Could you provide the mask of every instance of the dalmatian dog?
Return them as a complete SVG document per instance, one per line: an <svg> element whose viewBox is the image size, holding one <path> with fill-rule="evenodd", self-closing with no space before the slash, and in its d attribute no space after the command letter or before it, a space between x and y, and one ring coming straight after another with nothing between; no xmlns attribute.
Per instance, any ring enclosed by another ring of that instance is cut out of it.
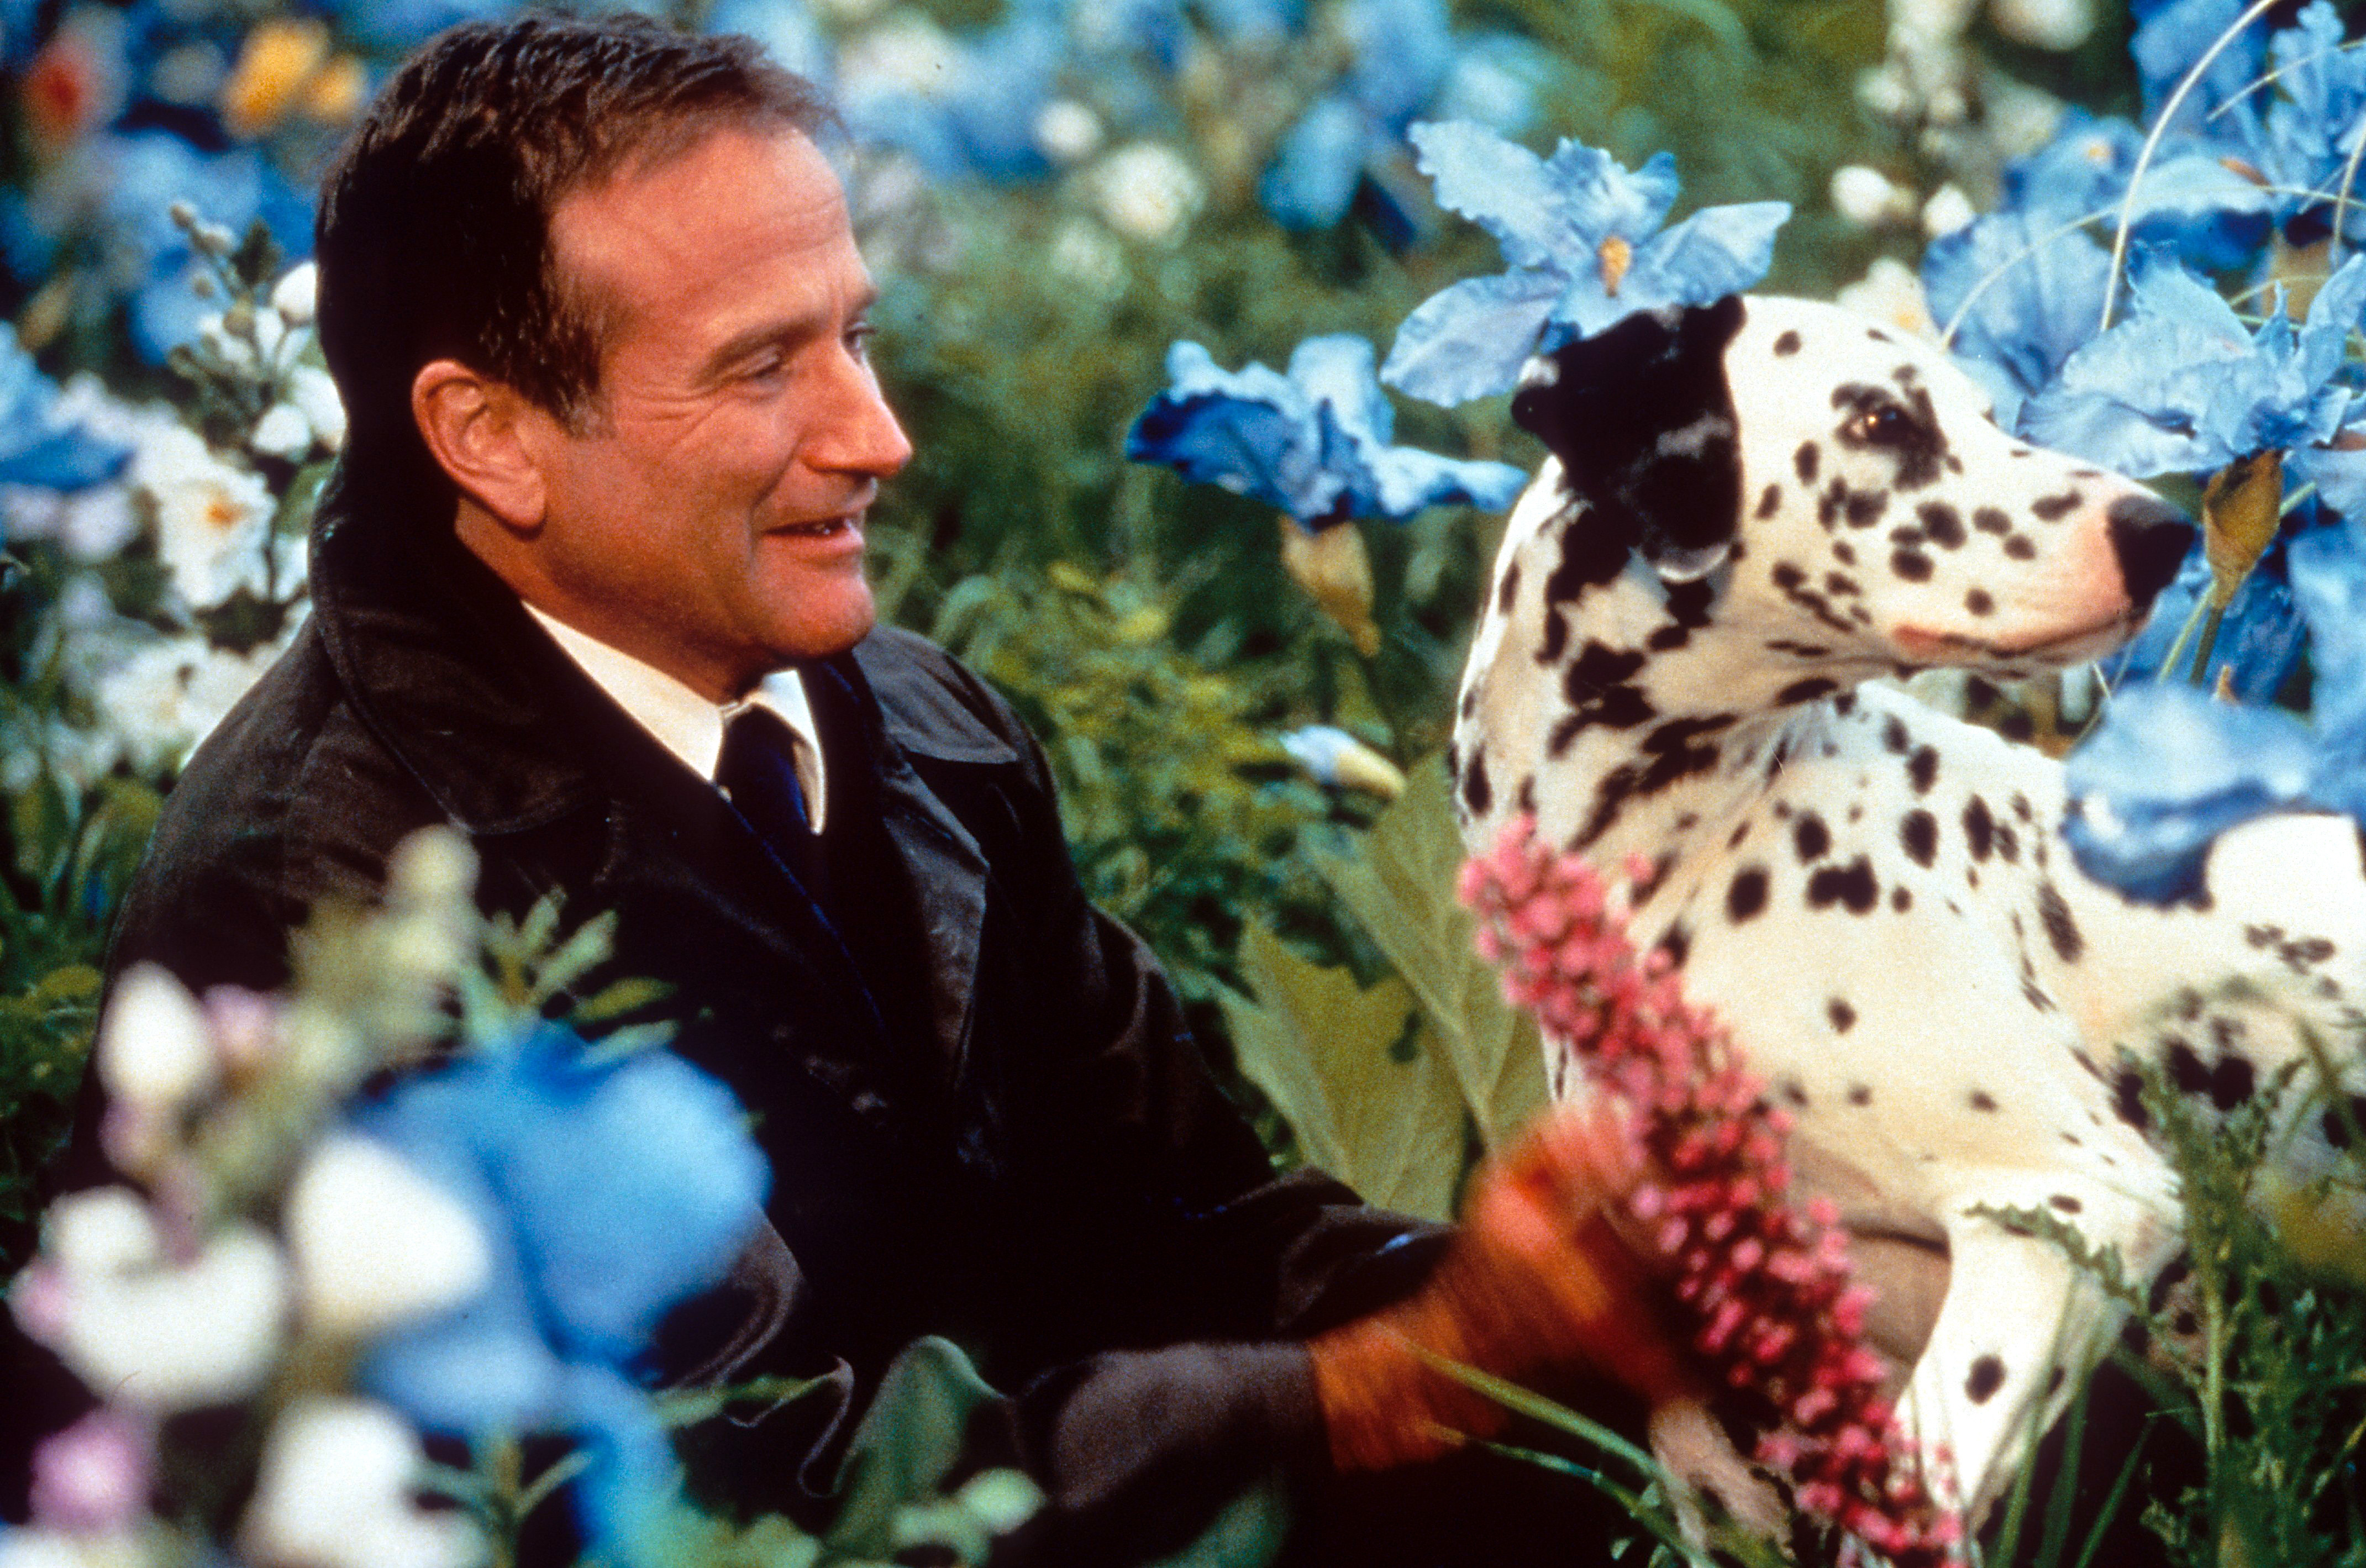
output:
<svg viewBox="0 0 2366 1568"><path fill-rule="evenodd" d="M2304 1029L2355 1061L2366 985L2366 885L2354 826L2322 815L2265 818L2220 840L2199 906L2142 907L2082 876L2057 833L2068 806L2058 763L1921 705L1884 680L1945 666L2011 680L2097 658L2133 634L2192 541L2182 515L2127 480L2012 439L1989 420L1989 399L1937 349L1820 302L1742 297L1633 318L1530 363L1513 412L1552 453L1512 514L1465 676L1450 761L1468 842L1485 846L1514 813L1532 814L1543 837L1610 868L1647 857L1631 933L1674 957L1689 1000L1713 1007L1794 1122L1793 1163L1838 1199L1855 1235L1944 1256L1944 1292L1899 1407L1925 1454L1944 1451L1975 1521L2008 1482L2030 1435L2063 1411L2121 1317L2052 1243L1982 1212L2030 1208L2056 1213L2148 1280L2180 1250L2178 1187L2120 1050L2161 1061L2181 1089L2229 1109L2306 1052ZM2325 1160L2342 1123L2295 1127ZM1551 1066L1559 1097L1586 1092L1564 1058Z"/></svg>

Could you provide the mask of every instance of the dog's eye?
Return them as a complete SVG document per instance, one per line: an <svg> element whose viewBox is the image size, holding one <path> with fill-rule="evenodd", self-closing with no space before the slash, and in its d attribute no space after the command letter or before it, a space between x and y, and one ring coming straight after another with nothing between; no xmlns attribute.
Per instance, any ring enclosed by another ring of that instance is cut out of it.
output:
<svg viewBox="0 0 2366 1568"><path fill-rule="evenodd" d="M1850 432L1856 439L1872 446L1900 446L1910 440L1914 431L1914 420L1904 409L1894 403L1876 403L1861 409L1850 422Z"/></svg>

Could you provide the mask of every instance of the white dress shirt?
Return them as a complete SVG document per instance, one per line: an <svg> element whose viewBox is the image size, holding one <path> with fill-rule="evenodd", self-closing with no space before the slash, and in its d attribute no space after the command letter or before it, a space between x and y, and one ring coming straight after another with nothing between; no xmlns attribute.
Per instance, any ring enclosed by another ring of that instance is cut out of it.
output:
<svg viewBox="0 0 2366 1568"><path fill-rule="evenodd" d="M586 675L652 737L702 778L713 783L727 722L749 706L763 706L786 723L795 739L794 761L811 827L817 834L823 829L826 811L825 772L818 733L800 676L792 669L768 674L746 697L719 706L669 674L592 637L528 604L525 607Z"/></svg>

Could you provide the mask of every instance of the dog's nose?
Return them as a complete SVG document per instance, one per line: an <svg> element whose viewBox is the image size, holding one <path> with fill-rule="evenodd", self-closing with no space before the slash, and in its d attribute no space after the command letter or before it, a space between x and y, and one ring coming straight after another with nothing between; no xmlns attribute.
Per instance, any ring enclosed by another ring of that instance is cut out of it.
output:
<svg viewBox="0 0 2366 1568"><path fill-rule="evenodd" d="M2182 512L2149 494L2125 496L2112 502L2107 513L2110 536L2128 596L2139 609L2148 605L2158 593L2173 579L2193 542L2195 531Z"/></svg>

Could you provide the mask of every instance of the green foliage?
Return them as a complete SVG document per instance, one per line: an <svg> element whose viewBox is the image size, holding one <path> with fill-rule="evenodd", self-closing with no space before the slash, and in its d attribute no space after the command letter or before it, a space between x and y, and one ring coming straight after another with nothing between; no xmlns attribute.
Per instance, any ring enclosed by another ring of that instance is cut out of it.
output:
<svg viewBox="0 0 2366 1568"><path fill-rule="evenodd" d="M1350 852L1317 852L1316 866L1338 899L1386 956L1421 1003L1429 1032L1440 1046L1485 1145L1497 1147L1527 1122L1547 1100L1540 1036L1532 1016L1504 1002L1498 976L1472 948L1473 920L1453 895L1465 853L1451 799L1451 783L1441 758L1432 758L1409 772L1407 790L1366 833L1353 836Z"/></svg>
<svg viewBox="0 0 2366 1568"><path fill-rule="evenodd" d="M128 780L108 779L80 797L44 773L7 798L6 864L0 866L0 1276L9 1271L29 1250L38 1174L63 1138L95 1025L105 933L152 829L160 802L153 789Z"/></svg>
<svg viewBox="0 0 2366 1568"><path fill-rule="evenodd" d="M1231 950L1250 911L1319 903L1321 890L1299 848L1301 832L1331 811L1323 793L1301 780L1272 736L1279 704L1254 677L1222 671L1174 645L1170 597L1129 577L1101 578L1059 563L1042 575L1017 568L964 581L941 604L936 635L1001 688L1043 740L1060 788L1065 829L1087 894L1153 943L1187 1000L1210 1000L1218 979L1232 975Z"/></svg>
<svg viewBox="0 0 2366 1568"><path fill-rule="evenodd" d="M1449 1069L1406 984L1391 976L1367 989L1346 969L1320 966L1294 954L1261 925L1252 924L1243 939L1240 956L1256 1000L1227 993L1222 999L1239 1067L1269 1099L1295 1130L1301 1152L1374 1203L1431 1219L1446 1219L1464 1155L1463 1109Z"/></svg>
<svg viewBox="0 0 2366 1568"><path fill-rule="evenodd" d="M2357 1224L2366 1192L2366 1161L2355 1138L2334 1168L2304 1182L2285 1176L2295 1109L2315 1116L2326 1097L2289 1075L2222 1120L2196 1108L2157 1068L2123 1058L2145 1075L2145 1104L2180 1175L2191 1270L2157 1307L2110 1250L2097 1250L2060 1218L2039 1211L2006 1210L1995 1216L2052 1241L2142 1322L2150 1349L2143 1359L2119 1353L2199 1461L2202 1479L2191 1486L2146 1485L2143 1522L2164 1540L2177 1568L2225 1568L2225 1564L2360 1568L2366 1556L2366 1235ZM2043 1568L2086 1560L2067 1554L2077 1529L2067 1517L2049 1517L2030 1562ZM2124 1461L2122 1472L2146 1480L2153 1457L2139 1453ZM2015 1561L2018 1513L1994 1560ZM2323 1235L2339 1237L2338 1246L2309 1245ZM2125 1495L2123 1478L2103 1515Z"/></svg>

